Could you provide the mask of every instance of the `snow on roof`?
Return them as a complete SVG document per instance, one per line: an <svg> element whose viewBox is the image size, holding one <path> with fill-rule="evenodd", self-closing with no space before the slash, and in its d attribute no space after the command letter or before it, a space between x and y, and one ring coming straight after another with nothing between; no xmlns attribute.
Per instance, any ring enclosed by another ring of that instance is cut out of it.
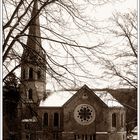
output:
<svg viewBox="0 0 140 140"><path fill-rule="evenodd" d="M131 140L138 140L138 135L133 135L133 139Z"/></svg>
<svg viewBox="0 0 140 140"><path fill-rule="evenodd" d="M23 119L22 122L37 122L37 121L36 117L34 117L30 119Z"/></svg>
<svg viewBox="0 0 140 140"><path fill-rule="evenodd" d="M135 128L131 131L135 133L139 131L138 130L137 126L135 127L133 127Z"/></svg>
<svg viewBox="0 0 140 140"><path fill-rule="evenodd" d="M123 105L118 102L111 94L106 91L95 91L95 93L105 104L109 107L123 107Z"/></svg>
<svg viewBox="0 0 140 140"><path fill-rule="evenodd" d="M58 91L51 93L43 102L43 99L40 103L40 107L60 107L64 105L74 94L75 92L76 94L76 91L72 92L74 91Z"/></svg>
<svg viewBox="0 0 140 140"><path fill-rule="evenodd" d="M47 99L41 101L40 103L40 107L61 107L77 92L75 91L57 91L52 93L46 98ZM123 107L123 105L122 105L109 93L105 91L94 91L95 94L109 107Z"/></svg>

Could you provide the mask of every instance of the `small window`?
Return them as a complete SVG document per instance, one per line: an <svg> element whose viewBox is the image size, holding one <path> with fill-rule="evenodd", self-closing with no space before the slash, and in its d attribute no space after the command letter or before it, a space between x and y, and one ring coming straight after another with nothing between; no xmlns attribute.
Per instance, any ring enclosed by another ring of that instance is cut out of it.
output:
<svg viewBox="0 0 140 140"><path fill-rule="evenodd" d="M32 100L32 89L29 89L28 94L28 99L31 100Z"/></svg>
<svg viewBox="0 0 140 140"><path fill-rule="evenodd" d="M58 127L59 125L59 114L58 113L54 113L54 127Z"/></svg>
<svg viewBox="0 0 140 140"><path fill-rule="evenodd" d="M41 72L40 69L37 73L37 79L41 79Z"/></svg>
<svg viewBox="0 0 140 140"><path fill-rule="evenodd" d="M29 71L29 79L33 79L33 68L30 68Z"/></svg>
<svg viewBox="0 0 140 140"><path fill-rule="evenodd" d="M112 115L112 127L116 127L116 114L114 112Z"/></svg>
<svg viewBox="0 0 140 140"><path fill-rule="evenodd" d="M125 126L124 125L124 114L121 114L121 127Z"/></svg>
<svg viewBox="0 0 140 140"><path fill-rule="evenodd" d="M44 117L43 122L44 126L48 126L48 113L44 113Z"/></svg>

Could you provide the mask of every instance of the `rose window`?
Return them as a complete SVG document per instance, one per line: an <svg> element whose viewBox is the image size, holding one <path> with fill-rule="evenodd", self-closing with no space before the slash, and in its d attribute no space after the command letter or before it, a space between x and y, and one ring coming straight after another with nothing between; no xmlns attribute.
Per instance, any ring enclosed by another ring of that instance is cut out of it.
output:
<svg viewBox="0 0 140 140"><path fill-rule="evenodd" d="M75 120L79 123L83 125L87 125L93 122L95 118L95 112L94 108L90 105L86 104L81 104L79 105L75 108L74 115Z"/></svg>
<svg viewBox="0 0 140 140"><path fill-rule="evenodd" d="M89 120L91 116L92 118L91 114L92 110L91 110L87 107L81 107L81 109L77 111L80 113L78 113L78 117L80 117L81 121L86 120L88 121L88 118Z"/></svg>

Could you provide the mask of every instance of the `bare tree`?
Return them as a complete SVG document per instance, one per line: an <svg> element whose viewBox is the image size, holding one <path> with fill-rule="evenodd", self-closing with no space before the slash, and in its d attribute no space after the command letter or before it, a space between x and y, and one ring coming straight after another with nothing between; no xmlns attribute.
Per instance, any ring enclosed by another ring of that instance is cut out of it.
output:
<svg viewBox="0 0 140 140"><path fill-rule="evenodd" d="M124 14L120 13L115 13L111 19L112 26L108 28L109 34L113 35L116 39L115 43L111 44L113 46L106 46L111 48L111 52L108 52L110 53L105 56L107 57L99 57L103 65L104 66L102 67L106 69L103 76L106 76L112 78L118 78L120 82L120 85L126 86L126 85L137 89L137 55L138 51L137 40L137 15L136 11L132 11Z"/></svg>
<svg viewBox="0 0 140 140"><path fill-rule="evenodd" d="M91 6L94 8L94 6L101 5L105 4L111 1L94 1L90 0L84 1L75 1L67 0L69 1L61 0L49 0L41 1L43 0L38 0L38 11L35 16L35 17L39 15L41 23L40 26L41 32L41 36L37 37L42 39L42 41L45 45L44 49L46 50L47 64L47 74L58 83L63 86L67 86L76 85L80 79L79 77L94 79L95 75L91 73L87 68L84 62L88 60L88 61L92 61L96 59L91 59L91 56L96 53L96 48L102 47L105 42L100 42L96 44L89 46L85 43L78 41L77 42L78 34L80 34L92 32L96 32L96 25L94 24L94 20L89 17L85 11ZM19 68L22 51L26 45L26 41L27 37L32 36L28 34L28 28L33 19L31 17L31 13L33 5L34 0L22 0L17 1L15 0L9 1L3 0L4 17L3 20L3 67L5 75L3 80L5 80L9 74ZM73 69L74 67L78 71L82 71L78 75ZM8 11L10 6L10 12Z"/></svg>

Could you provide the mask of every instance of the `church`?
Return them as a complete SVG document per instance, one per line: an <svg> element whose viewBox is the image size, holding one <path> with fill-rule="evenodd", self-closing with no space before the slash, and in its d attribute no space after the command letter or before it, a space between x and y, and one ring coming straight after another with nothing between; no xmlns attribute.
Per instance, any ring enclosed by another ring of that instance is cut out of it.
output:
<svg viewBox="0 0 140 140"><path fill-rule="evenodd" d="M38 37L41 36L39 22L39 17L37 14L37 1L35 1L33 9L32 14L31 22L29 28L29 35L27 39L27 44L24 48L21 60L21 76L20 95L22 99L18 106L18 119L20 127L20 139L23 140L126 140L126 127L125 129L126 114L125 116L126 111L123 105L118 102L111 94L105 91L94 91L90 89L87 85L85 85L76 91L59 91L46 93L46 63L45 52L41 46L41 38Z"/></svg>

